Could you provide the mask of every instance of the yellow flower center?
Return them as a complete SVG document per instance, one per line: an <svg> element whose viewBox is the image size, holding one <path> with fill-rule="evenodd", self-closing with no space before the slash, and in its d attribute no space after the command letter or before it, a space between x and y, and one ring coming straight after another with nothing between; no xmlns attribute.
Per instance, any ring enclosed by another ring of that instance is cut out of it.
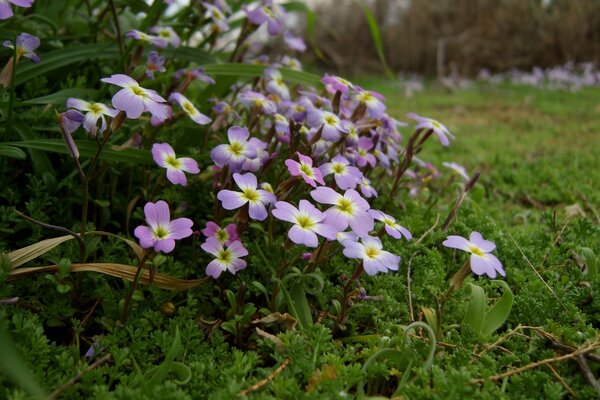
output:
<svg viewBox="0 0 600 400"><path fill-rule="evenodd" d="M218 241L222 243L226 242L229 238L229 235L226 230L222 229L219 229L215 234L215 236Z"/></svg>
<svg viewBox="0 0 600 400"><path fill-rule="evenodd" d="M144 98L146 97L146 93L144 89L138 86L131 85L130 88L133 94L137 96L144 97Z"/></svg>
<svg viewBox="0 0 600 400"><path fill-rule="evenodd" d="M244 148L242 144L236 141L234 141L229 147L229 149L234 156L238 157L242 155L242 150L243 152Z"/></svg>
<svg viewBox="0 0 600 400"><path fill-rule="evenodd" d="M353 213L354 207L353 202L345 198L342 198L338 200L337 209L342 212L346 213L351 214Z"/></svg>
<svg viewBox="0 0 600 400"><path fill-rule="evenodd" d="M170 167L177 169L181 168L181 164L179 160L173 156L167 156L165 159L165 163Z"/></svg>
<svg viewBox="0 0 600 400"><path fill-rule="evenodd" d="M342 164L334 164L332 168L333 172L336 174L344 174L346 170L344 165Z"/></svg>
<svg viewBox="0 0 600 400"><path fill-rule="evenodd" d="M309 216L303 215L301 215L296 218L296 222L300 227L304 229L308 229L314 226L315 224Z"/></svg>
<svg viewBox="0 0 600 400"><path fill-rule="evenodd" d="M103 108L102 104L96 103L90 104L89 111L96 114L103 112Z"/></svg>
<svg viewBox="0 0 600 400"><path fill-rule="evenodd" d="M188 101L184 101L182 104L182 107L187 113L192 115L196 113L196 111L193 105L189 102Z"/></svg>
<svg viewBox="0 0 600 400"><path fill-rule="evenodd" d="M336 125L338 121L337 117L336 117L333 115L328 115L324 117L324 121L329 125Z"/></svg>
<svg viewBox="0 0 600 400"><path fill-rule="evenodd" d="M374 247L366 247L365 250L365 254L367 257L372 259L377 257L380 252L380 250Z"/></svg>
<svg viewBox="0 0 600 400"><path fill-rule="evenodd" d="M156 227L153 233L155 238L161 240L167 238L167 237L169 233L167 229L166 230L163 226L159 226L157 227Z"/></svg>
<svg viewBox="0 0 600 400"><path fill-rule="evenodd" d="M312 167L310 165L303 163L301 163L300 166L300 171L309 177L312 177L313 175Z"/></svg>
<svg viewBox="0 0 600 400"><path fill-rule="evenodd" d="M258 201L260 196L256 190L249 188L245 188L247 189L243 189L243 197L250 202L254 202Z"/></svg>
<svg viewBox="0 0 600 400"><path fill-rule="evenodd" d="M227 249L226 249L219 251L217 258L220 261L226 264L228 264L231 262L232 256L231 252Z"/></svg>
<svg viewBox="0 0 600 400"><path fill-rule="evenodd" d="M478 256L485 257L485 252L477 246L471 245L468 247L470 252Z"/></svg>

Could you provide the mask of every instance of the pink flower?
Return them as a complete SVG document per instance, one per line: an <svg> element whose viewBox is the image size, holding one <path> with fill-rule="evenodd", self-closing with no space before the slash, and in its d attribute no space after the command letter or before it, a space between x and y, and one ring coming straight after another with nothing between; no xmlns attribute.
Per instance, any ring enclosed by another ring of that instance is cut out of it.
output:
<svg viewBox="0 0 600 400"><path fill-rule="evenodd" d="M234 241L239 240L239 236L237 232L237 226L234 224L228 224L225 228L221 228L219 225L212 221L208 221L205 228L201 232L208 238L214 237L219 243L226 245L230 245Z"/></svg>
<svg viewBox="0 0 600 400"><path fill-rule="evenodd" d="M211 119L207 116L198 111L198 109L182 94L177 92L173 92L169 97L169 101L176 101L186 114L196 123L200 125L205 125L211 122Z"/></svg>
<svg viewBox="0 0 600 400"><path fill-rule="evenodd" d="M144 206L144 212L146 220L149 226L139 226L135 229L134 234L140 241L140 246L144 248L154 248L155 251L169 253L175 248L175 240L182 239L188 237L193 233L191 228L194 222L187 218L179 218L172 221L170 219L169 205L164 201L161 200L155 203L149 202Z"/></svg>
<svg viewBox="0 0 600 400"><path fill-rule="evenodd" d="M402 235L409 241L412 237L411 233L405 228L399 225L393 217L378 210L371 209L367 212L377 220L384 222L385 229L388 234L396 239L401 239Z"/></svg>
<svg viewBox="0 0 600 400"><path fill-rule="evenodd" d="M234 241L226 248L215 237L209 237L206 242L201 245L202 249L210 254L214 255L216 258L209 263L206 269L206 273L213 278L217 279L223 271L227 270L234 275L239 271L247 267L246 261L245 261L240 258L248 255L248 252L239 240Z"/></svg>
<svg viewBox="0 0 600 400"><path fill-rule="evenodd" d="M350 189L354 189L359 182L360 182L363 175L358 168L349 165L349 161L341 155L336 155L331 161L320 166L319 168L323 175L326 176L333 173L335 181L338 187L343 190Z"/></svg>
<svg viewBox="0 0 600 400"><path fill-rule="evenodd" d="M152 148L153 159L159 166L167 169L167 178L171 183L186 186L187 182L185 172L196 174L200 172L196 161L188 157L177 158L173 149L168 143L155 143Z"/></svg>
<svg viewBox="0 0 600 400"><path fill-rule="evenodd" d="M292 176L301 176L305 182L314 187L317 187L315 181L321 184L321 185L325 185L321 171L317 168L313 166L313 162L311 158L307 156L297 153L300 162L290 159L285 160L285 164L289 171Z"/></svg>
<svg viewBox="0 0 600 400"><path fill-rule="evenodd" d="M311 192L311 197L316 201L323 204L331 204L334 206L325 211L326 218L324 222L333 226L340 231L344 231L349 225L359 237L367 236L374 226L374 219L367 211L370 207L367 201L362 198L355 190L351 189L346 190L343 196L328 187L319 187Z"/></svg>
<svg viewBox="0 0 600 400"><path fill-rule="evenodd" d="M349 258L353 258L362 259L364 270L369 275L374 275L380 272L386 273L390 270L398 271L398 265L400 261L400 257L384 250L380 238L368 236L362 238L360 242L347 240L342 243L344 247L343 254Z"/></svg>
<svg viewBox="0 0 600 400"><path fill-rule="evenodd" d="M459 236L450 235L442 244L446 247L458 249L471 253L470 260L471 269L475 274L480 275L486 274L491 278L495 278L497 271L501 276L506 276L505 272L500 261L490 253L497 247L494 243L488 240L484 240L479 232L474 231L470 235L469 240Z"/></svg>
<svg viewBox="0 0 600 400"><path fill-rule="evenodd" d="M0 0L0 20L4 20L9 18L13 16L14 14L12 10L11 3L17 6L27 8L31 7L34 1L35 0Z"/></svg>
<svg viewBox="0 0 600 400"><path fill-rule="evenodd" d="M241 207L247 203L249 204L249 214L250 218L261 221L267 218L268 214L265 205L276 202L276 197L271 193L262 189L257 189L257 180L255 175L251 173L242 174L234 173L233 178L237 185L243 191L239 192L228 190L222 190L217 194L217 198L221 201L223 208L230 210L236 209Z"/></svg>
<svg viewBox="0 0 600 400"><path fill-rule="evenodd" d="M217 166L222 167L228 164L231 166L234 171L240 169L248 157L253 159L256 155L256 149L248 142L249 132L247 128L238 126L232 126L227 132L229 144L222 144L217 146L212 150L210 155Z"/></svg>
<svg viewBox="0 0 600 400"><path fill-rule="evenodd" d="M83 124L84 129L92 135L95 136L99 130L101 134L106 128L106 122L105 115L114 118L119 112L101 103L92 103L76 98L69 98L66 103L67 107L86 112ZM98 119L101 123L98 130Z"/></svg>
<svg viewBox="0 0 600 400"><path fill-rule="evenodd" d="M138 119L143 112L148 111L161 122L168 118L168 111L167 106L159 103L167 102L156 91L149 89L142 88L135 79L123 74L115 74L110 77L101 79L102 82L113 84L122 87L112 98L112 104L117 109L126 112L128 118L133 119Z"/></svg>
<svg viewBox="0 0 600 400"><path fill-rule="evenodd" d="M448 146L450 142L449 138L456 139L445 126L436 120L430 118L422 117L414 113L408 113L407 116L417 121L415 129L419 129L432 130L437 136L443 146Z"/></svg>
<svg viewBox="0 0 600 400"><path fill-rule="evenodd" d="M327 216L308 201L303 199L299 203L299 209L289 203L282 201L276 202L272 214L277 218L294 224L288 233L288 237L296 244L303 244L309 247L318 247L318 241L317 234L334 241L337 231L333 226L323 223L323 221Z"/></svg>

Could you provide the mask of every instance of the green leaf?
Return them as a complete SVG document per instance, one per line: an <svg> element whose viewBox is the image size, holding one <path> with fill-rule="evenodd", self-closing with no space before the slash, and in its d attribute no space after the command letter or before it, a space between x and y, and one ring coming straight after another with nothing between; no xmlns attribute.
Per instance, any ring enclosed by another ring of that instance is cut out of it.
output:
<svg viewBox="0 0 600 400"><path fill-rule="evenodd" d="M378 24L373 14L367 5L364 0L354 0L363 8L363 13L369 28L373 41L377 54L381 62L385 72L390 79L395 79L394 73L389 68L386 60L385 55L383 44Z"/></svg>
<svg viewBox="0 0 600 400"><path fill-rule="evenodd" d="M17 103L17 105L46 105L50 104L55 105L65 105L67 99L72 97L79 98L88 99L94 97L99 91L91 89L75 88L70 89L66 89L58 91L52 94L24 101Z"/></svg>
<svg viewBox="0 0 600 400"><path fill-rule="evenodd" d="M45 398L45 394L34 375L28 368L15 347L4 325L4 321L0 321L0 347L2 350L2 355L0 358L0 372L36 398Z"/></svg>
<svg viewBox="0 0 600 400"><path fill-rule="evenodd" d="M26 153L24 152L20 149L16 147L1 144L0 147L0 157L4 156L5 157L13 158L17 159L22 160L26 159Z"/></svg>
<svg viewBox="0 0 600 400"><path fill-rule="evenodd" d="M72 46L60 49L44 54L40 63L37 64L29 63L18 68L15 75L15 85L19 85L39 76L44 75L52 71L75 63L87 61L94 59L119 59L120 55L117 47L113 44L89 44L81 46Z"/></svg>
<svg viewBox="0 0 600 400"><path fill-rule="evenodd" d="M54 169L47 156L47 155L42 152L31 149L27 149L31 157L31 162L34 170L38 175L42 175L45 173L50 173L54 174ZM13 114L10 126L19 136L24 141L39 140L38 135L31 130L29 126L24 123L16 114ZM19 148L23 146L15 146Z"/></svg>
<svg viewBox="0 0 600 400"><path fill-rule="evenodd" d="M131 148L124 148L114 145L106 145L100 155L100 159L112 162L122 162L132 164L143 164L147 165L153 163L152 157L150 151ZM35 140L28 140L17 142L10 142L4 143L9 145L19 147L63 154L70 154L62 139L39 139ZM78 141L77 144L81 157L94 157L98 145L94 142L88 141Z"/></svg>
<svg viewBox="0 0 600 400"><path fill-rule="evenodd" d="M162 54L165 58L172 59L170 58L176 59L182 61L199 63L200 65L207 64L213 64L218 62L218 59L212 54L208 52L201 49L189 47L182 46L177 48L169 47L162 52Z"/></svg>
<svg viewBox="0 0 600 400"><path fill-rule="evenodd" d="M587 273L589 278L592 279L597 275L598 271L598 259L593 250L587 247L580 248L580 253L584 260L587 267Z"/></svg>
<svg viewBox="0 0 600 400"><path fill-rule="evenodd" d="M465 315L463 321L466 325L470 326L479 336L484 322L487 297L482 287L472 283L468 283L468 290L470 290L471 298Z"/></svg>
<svg viewBox="0 0 600 400"><path fill-rule="evenodd" d="M220 75L242 77L253 77L262 76L266 67L261 65L242 64L232 63L225 63L223 64L216 64L202 65L206 73L212 75ZM278 68L284 79L293 83L315 86L321 88L320 78L316 75L302 71L299 71L286 68Z"/></svg>
<svg viewBox="0 0 600 400"><path fill-rule="evenodd" d="M503 325L510 313L513 304L514 296L510 288L506 282L502 280L493 280L492 282L501 286L504 290L502 295L498 301L489 309L485 315L485 319L480 333L484 336L490 335Z"/></svg>

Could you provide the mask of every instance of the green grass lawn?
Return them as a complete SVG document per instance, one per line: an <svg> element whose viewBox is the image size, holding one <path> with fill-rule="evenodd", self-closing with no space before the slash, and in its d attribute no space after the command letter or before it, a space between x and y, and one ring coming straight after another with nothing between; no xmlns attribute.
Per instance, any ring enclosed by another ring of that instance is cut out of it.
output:
<svg viewBox="0 0 600 400"><path fill-rule="evenodd" d="M563 211L565 206L577 203L588 213L592 212L586 202L598 206L600 201L600 90L588 87L575 93L565 91L540 89L524 86L505 86L475 85L470 89L453 93L437 87L407 98L402 94L402 90L387 81L375 78L358 79L363 87L371 88L386 96L389 114L406 122L405 113L412 112L436 119L445 124L457 138L448 149L430 145L423 157L438 164L442 161L454 161L466 167L469 172L482 171L481 181L488 191L482 206L505 225L527 222L538 215L540 210L552 210ZM530 211L531 215L525 222L522 217Z"/></svg>

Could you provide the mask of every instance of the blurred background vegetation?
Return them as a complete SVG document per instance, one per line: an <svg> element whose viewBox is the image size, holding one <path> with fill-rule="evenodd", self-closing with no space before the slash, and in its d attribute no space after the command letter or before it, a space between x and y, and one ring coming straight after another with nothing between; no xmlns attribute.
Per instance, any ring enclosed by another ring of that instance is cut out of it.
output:
<svg viewBox="0 0 600 400"><path fill-rule="evenodd" d="M388 63L393 72L406 71L442 76L453 73L462 76L475 76L483 67L498 73L512 68L529 69L535 66L549 67L570 62L600 62L600 1L596 0L344 0L310 1L317 15L314 28L314 40L321 52L312 50L312 58L331 72L350 74L367 71L382 71L363 11L365 4L371 10L379 26Z"/></svg>

